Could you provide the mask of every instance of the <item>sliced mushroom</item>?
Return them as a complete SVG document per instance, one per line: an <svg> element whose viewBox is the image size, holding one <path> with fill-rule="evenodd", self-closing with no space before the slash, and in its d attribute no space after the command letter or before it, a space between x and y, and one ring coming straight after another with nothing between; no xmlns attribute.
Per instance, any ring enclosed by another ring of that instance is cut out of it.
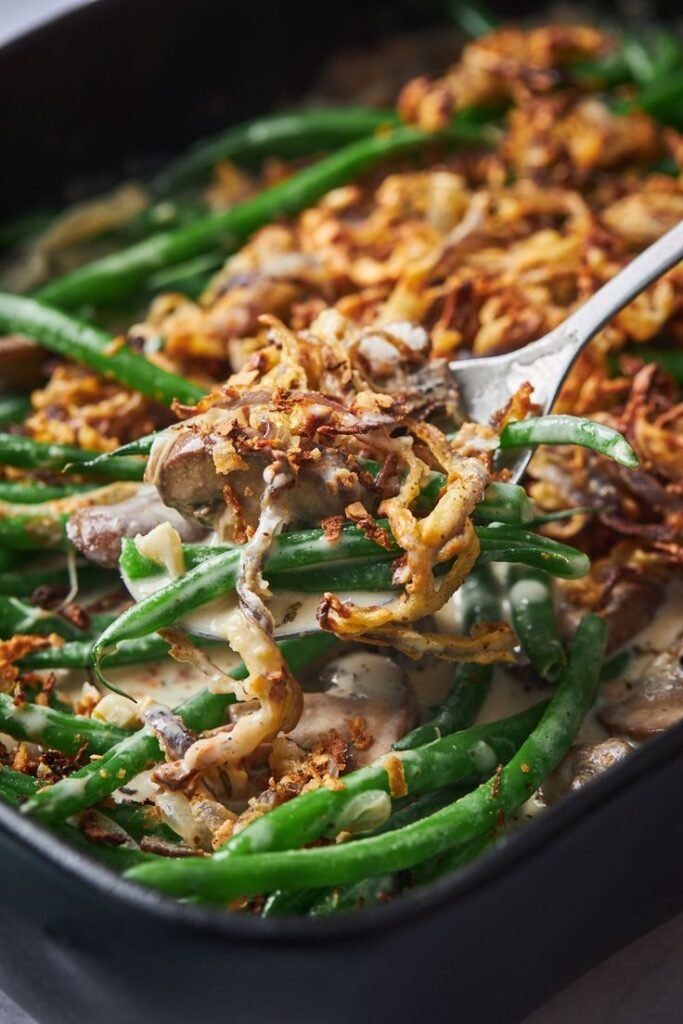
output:
<svg viewBox="0 0 683 1024"><path fill-rule="evenodd" d="M415 696L407 676L396 662L387 656L361 651L342 656L328 665L324 676L325 688L322 692L304 693L304 710L296 728L289 733L289 738L306 750L312 750L323 735L334 729L341 733L349 744L349 767L356 768L366 765L391 750L393 744L414 725L416 714Z"/></svg>
<svg viewBox="0 0 683 1024"><path fill-rule="evenodd" d="M540 793L543 800L548 805L556 803L571 793L581 789L595 778L625 759L633 749L632 745L621 739L607 739L599 743L573 746L560 764L541 786Z"/></svg>
<svg viewBox="0 0 683 1024"><path fill-rule="evenodd" d="M599 716L604 725L613 733L626 735L635 739L645 739L666 729L683 719L683 631L669 650L663 652L655 658L637 683L634 691L625 699L607 703L600 709Z"/></svg>
<svg viewBox="0 0 683 1024"><path fill-rule="evenodd" d="M265 469L273 460L273 453L267 449L250 453L246 467L218 472L214 456L221 439L217 436L187 430L177 432L177 437L164 451L154 469L153 479L164 502L186 516L208 527L215 526L217 518L221 515L221 531L227 537L231 537L246 526L254 528L258 523L265 486L263 475ZM378 494L361 484L356 473L351 471L344 456L335 452L318 453L314 459L302 460L287 491L288 521L318 525L321 518L342 513L349 504L360 501L371 511L378 503Z"/></svg>
<svg viewBox="0 0 683 1024"><path fill-rule="evenodd" d="M0 338L0 392L7 390L25 391L40 386L44 379L44 365L48 354L46 350L33 341L25 337L12 335Z"/></svg>
<svg viewBox="0 0 683 1024"><path fill-rule="evenodd" d="M90 560L106 567L116 567L124 538L148 533L157 525L167 522L175 528L183 541L190 542L201 540L205 532L195 523L189 522L174 509L165 506L152 486L143 486L133 497L113 505L95 505L74 511L67 525L67 534L72 543Z"/></svg>

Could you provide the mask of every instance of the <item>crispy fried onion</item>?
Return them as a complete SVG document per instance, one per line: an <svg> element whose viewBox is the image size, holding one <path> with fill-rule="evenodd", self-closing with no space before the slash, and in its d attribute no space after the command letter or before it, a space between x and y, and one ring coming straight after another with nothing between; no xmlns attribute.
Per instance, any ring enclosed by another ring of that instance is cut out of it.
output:
<svg viewBox="0 0 683 1024"><path fill-rule="evenodd" d="M20 678L20 670L15 663L33 651L51 647L59 647L63 645L64 641L62 637L54 633L44 636L21 634L15 635L9 639L0 641L0 692L8 692L12 690Z"/></svg>
<svg viewBox="0 0 683 1024"><path fill-rule="evenodd" d="M153 462L152 473L166 503L205 517L211 501L218 534L243 544L236 586L237 608L225 615L220 629L234 651L241 655L249 672L241 694L257 706L228 726L192 743L173 772L176 778L189 777L220 763L239 789L241 765L257 747L294 728L302 712L302 692L273 640L273 618L266 602L271 595L263 573L275 538L291 524L318 525L322 518L343 515L381 545L389 538L375 520L375 513L384 514L403 554L394 566L394 577L404 591L386 606L359 607L326 593L317 614L322 628L344 637L361 637L371 643L392 644L415 657L426 650L454 660L509 660L514 643L512 632L502 625L467 638L421 637L406 626L439 609L462 583L479 555L479 542L469 517L490 480L490 446L472 444L473 429L490 441L491 428L467 426L467 456L438 429L407 414L405 396L373 390L359 363L348 353L360 350L361 337L342 338L343 320L335 314L324 326L325 340L315 345L270 317L272 348L259 367L232 377L225 388L200 404L177 449L164 443ZM413 508L433 471L443 472L447 480L433 511L421 517ZM379 488L358 461L370 457L392 470ZM188 474L199 466L202 471L188 491ZM435 575L436 566L453 561L444 575ZM212 687L224 689L213 671Z"/></svg>

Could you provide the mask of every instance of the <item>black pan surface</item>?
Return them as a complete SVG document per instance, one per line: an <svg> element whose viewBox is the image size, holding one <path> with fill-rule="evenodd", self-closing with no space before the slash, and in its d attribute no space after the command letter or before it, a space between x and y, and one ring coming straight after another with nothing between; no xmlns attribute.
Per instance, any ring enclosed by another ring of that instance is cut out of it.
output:
<svg viewBox="0 0 683 1024"><path fill-rule="evenodd" d="M176 903L126 882L58 842L49 832L0 805L0 986L40 1022L118 1024L201 1021L254 1024L439 1019L486 1024L513 1024L576 976L683 907L679 877L683 846L683 822L676 809L683 780L683 728L677 728L636 753L626 764L557 807L464 872L386 907L326 921L249 919ZM128 153L162 154L203 133L301 94L330 52L356 40L370 45L383 33L434 21L431 5L407 1L390 4L346 0L345 5L254 1L248 4L201 0L99 0L16 41L0 52L0 114L3 136L0 203L11 212L55 198L74 173L94 179L125 168Z"/></svg>

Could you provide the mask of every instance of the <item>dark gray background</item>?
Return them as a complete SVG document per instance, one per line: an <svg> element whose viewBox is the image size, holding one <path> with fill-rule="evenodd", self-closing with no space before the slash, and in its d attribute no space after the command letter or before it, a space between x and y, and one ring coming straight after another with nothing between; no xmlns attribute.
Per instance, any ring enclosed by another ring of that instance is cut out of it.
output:
<svg viewBox="0 0 683 1024"><path fill-rule="evenodd" d="M644 1024L679 1024L683 1019L683 972L680 967L683 960L683 914L633 944L586 975L529 1017L524 1024ZM54 12L62 11L78 5L79 0L0 0L0 44ZM0 1024L36 1024L29 1018L0 992ZM586 909L586 918L590 922L590 908Z"/></svg>

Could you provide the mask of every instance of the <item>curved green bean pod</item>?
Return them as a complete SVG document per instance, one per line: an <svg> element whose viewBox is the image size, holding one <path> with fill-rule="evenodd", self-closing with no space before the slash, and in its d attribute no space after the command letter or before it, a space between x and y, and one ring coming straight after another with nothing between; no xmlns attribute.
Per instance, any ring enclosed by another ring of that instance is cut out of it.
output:
<svg viewBox="0 0 683 1024"><path fill-rule="evenodd" d="M70 754L76 754L86 742L89 753L103 754L115 744L121 743L126 737L126 731L90 718L75 715L44 706L28 703L15 705L11 697L0 692L0 730L18 739L31 741Z"/></svg>
<svg viewBox="0 0 683 1024"><path fill-rule="evenodd" d="M215 165L224 160L235 160L241 163L249 163L266 156L293 157L302 156L370 136L381 127L398 124L394 112L360 107L316 109L265 116L233 127L221 133L197 142L188 151L169 163L153 180L151 187L154 196L165 196L207 175Z"/></svg>
<svg viewBox="0 0 683 1024"><path fill-rule="evenodd" d="M379 161L435 142L484 141L487 132L480 126L461 118L443 132L431 134L411 127L400 126L387 133L353 142L250 199L227 210L210 214L183 228L154 235L137 244L95 261L43 286L36 294L41 301L60 308L73 308L85 303L104 304L115 300L145 282L154 272L195 257L218 245L224 246L226 252L233 250L259 228L280 216L294 214L314 203L330 190L346 183Z"/></svg>
<svg viewBox="0 0 683 1024"><path fill-rule="evenodd" d="M20 505L0 504L0 545L15 550L29 551L37 549L64 550L69 549L69 544L64 531L69 514L56 512L54 508L37 505Z"/></svg>
<svg viewBox="0 0 683 1024"><path fill-rule="evenodd" d="M418 796L472 777L486 778L501 760L507 760L527 737L542 715L545 705L537 705L517 715L447 736L420 748L387 755L370 765L343 777L343 790L329 790L322 787L281 805L257 820L230 839L214 856L219 859L291 849L310 843L322 836L334 837L338 831L340 818L358 796L370 790L392 792L392 778L401 777L403 795Z"/></svg>
<svg viewBox="0 0 683 1024"><path fill-rule="evenodd" d="M540 444L563 445L576 445L590 448L600 454L605 455L630 468L637 467L639 463L636 454L627 440L617 430L585 418L567 415L547 415L508 423L503 429L500 436L500 450L513 448L535 446Z"/></svg>
<svg viewBox="0 0 683 1024"><path fill-rule="evenodd" d="M75 484L62 486L45 484L38 481L0 481L0 501L16 504L39 504L47 501L60 500L81 493L93 490L98 484Z"/></svg>
<svg viewBox="0 0 683 1024"><path fill-rule="evenodd" d="M107 378L116 380L129 388L165 405L171 405L174 399L189 404L195 404L205 393L199 386L150 362L143 356L125 345L117 345L115 339L99 328L65 314L35 299L0 293L0 330L15 331L33 339L49 350L87 366Z"/></svg>
<svg viewBox="0 0 683 1024"><path fill-rule="evenodd" d="M40 586L69 588L69 579L66 567L45 569L28 567L22 571L13 568L14 561L7 571L0 571L0 596L30 597ZM111 571L92 564L77 564L79 587L84 589L96 587L106 584L116 588L118 581ZM0 549L0 556L11 553Z"/></svg>
<svg viewBox="0 0 683 1024"><path fill-rule="evenodd" d="M405 869L489 833L498 831L506 820L535 790L566 753L595 696L605 643L606 626L597 616L587 615L580 623L565 676L535 729L507 764L494 777L464 797L427 818L398 831L356 841L323 847L237 856L220 855L195 861L166 862L161 858L151 858L126 873L128 878L180 896L221 903L239 896L272 891L279 888L297 889L353 883L369 876ZM244 836L257 826L257 821L240 835ZM403 757L416 755L417 751L404 753ZM294 806L301 797L283 807Z"/></svg>
<svg viewBox="0 0 683 1024"><path fill-rule="evenodd" d="M93 762L38 794L24 805L23 811L46 822L60 821L101 801L140 772L161 760L163 753L155 735L146 729L141 729L110 748L101 760ZM227 709L234 701L233 694L215 694L203 689L175 708L175 713L181 717L190 730L198 733L224 725ZM334 645L336 639L326 634L319 634L308 637L282 642L280 647L294 673L313 661ZM234 679L244 679L247 669L242 665L229 673Z"/></svg>
<svg viewBox="0 0 683 1024"><path fill-rule="evenodd" d="M546 572L512 568L507 578L511 584L509 591L510 608L513 626L522 646L532 665L541 677L552 683L560 678L566 665L566 655L560 639L554 608L551 579Z"/></svg>
<svg viewBox="0 0 683 1024"><path fill-rule="evenodd" d="M0 433L0 462L10 466L25 469L49 469L62 472L88 473L91 465L97 458L99 453L77 447L36 441L31 438L16 434ZM116 480L129 481L141 481L144 472L145 464L140 460L122 457L105 462L102 469L98 464L97 473Z"/></svg>
<svg viewBox="0 0 683 1024"><path fill-rule="evenodd" d="M23 423L31 411L31 403L29 395L19 394L5 394L0 396L0 426Z"/></svg>

